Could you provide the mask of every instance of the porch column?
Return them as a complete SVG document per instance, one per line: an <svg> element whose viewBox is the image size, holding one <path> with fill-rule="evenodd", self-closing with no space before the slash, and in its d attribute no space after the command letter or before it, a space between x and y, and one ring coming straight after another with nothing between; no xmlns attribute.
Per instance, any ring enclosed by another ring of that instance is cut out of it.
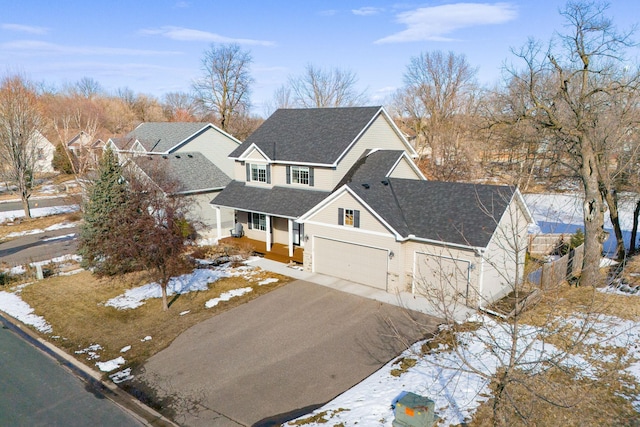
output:
<svg viewBox="0 0 640 427"><path fill-rule="evenodd" d="M288 219L288 241L289 253L289 257L292 258L294 253L293 234L293 221L292 219Z"/></svg>
<svg viewBox="0 0 640 427"><path fill-rule="evenodd" d="M266 251L271 251L271 242L272 238L271 233L271 218L269 215L265 215L265 225L266 231L265 229L266 237Z"/></svg>
<svg viewBox="0 0 640 427"><path fill-rule="evenodd" d="M217 238L220 239L222 238L222 234L221 215L221 208L219 207L215 207L216 214L217 234Z"/></svg>

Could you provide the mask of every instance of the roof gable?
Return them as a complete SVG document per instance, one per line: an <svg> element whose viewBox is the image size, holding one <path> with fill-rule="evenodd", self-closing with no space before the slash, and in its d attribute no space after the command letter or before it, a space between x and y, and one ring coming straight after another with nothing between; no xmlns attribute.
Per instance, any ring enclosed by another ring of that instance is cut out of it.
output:
<svg viewBox="0 0 640 427"><path fill-rule="evenodd" d="M153 153L167 153L188 139L205 130L206 128L213 127L210 123L196 122L146 122L139 125L125 137L137 140L144 147L145 151Z"/></svg>
<svg viewBox="0 0 640 427"><path fill-rule="evenodd" d="M305 109L279 109L266 120L255 132L250 135L244 143L229 155L233 158L239 158L246 152L248 147L254 144L270 159L275 162L292 162L316 164L335 164L344 153L382 110L382 106L368 107L319 108Z"/></svg>

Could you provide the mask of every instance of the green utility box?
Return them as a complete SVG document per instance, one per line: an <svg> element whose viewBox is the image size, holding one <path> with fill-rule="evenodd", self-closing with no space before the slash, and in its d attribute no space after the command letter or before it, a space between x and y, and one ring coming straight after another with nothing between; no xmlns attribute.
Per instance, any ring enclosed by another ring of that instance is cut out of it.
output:
<svg viewBox="0 0 640 427"><path fill-rule="evenodd" d="M434 401L422 396L409 392L397 401L395 408L395 418L392 424L393 427L432 427L438 418L434 413L435 405Z"/></svg>

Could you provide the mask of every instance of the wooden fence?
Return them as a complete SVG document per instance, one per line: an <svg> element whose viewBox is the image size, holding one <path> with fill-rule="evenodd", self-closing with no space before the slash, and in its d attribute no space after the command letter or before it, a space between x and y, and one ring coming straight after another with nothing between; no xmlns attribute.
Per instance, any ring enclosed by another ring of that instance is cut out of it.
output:
<svg viewBox="0 0 640 427"><path fill-rule="evenodd" d="M529 254L534 257L539 257L547 255L563 243L569 243L572 235L563 233L550 233L546 234L535 234L529 236L528 249Z"/></svg>
<svg viewBox="0 0 640 427"><path fill-rule="evenodd" d="M557 286L565 280L569 278L578 276L581 272L582 263L583 259L584 245L583 245L569 251L569 253L554 261L546 263L540 268L528 275L528 281L538 285L542 289L549 289Z"/></svg>

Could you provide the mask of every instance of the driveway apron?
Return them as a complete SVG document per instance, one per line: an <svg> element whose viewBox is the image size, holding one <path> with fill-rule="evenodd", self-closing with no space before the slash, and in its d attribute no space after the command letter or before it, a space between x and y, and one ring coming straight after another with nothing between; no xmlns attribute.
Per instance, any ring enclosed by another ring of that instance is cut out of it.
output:
<svg viewBox="0 0 640 427"><path fill-rule="evenodd" d="M425 315L303 281L295 281L247 303L205 321L184 332L166 349L152 357L144 366L144 373L140 379L159 393L173 396L173 409L178 413L174 421L187 426L231 426L272 425L313 410L363 380L405 349L407 344L422 338L436 327L436 319Z"/></svg>

